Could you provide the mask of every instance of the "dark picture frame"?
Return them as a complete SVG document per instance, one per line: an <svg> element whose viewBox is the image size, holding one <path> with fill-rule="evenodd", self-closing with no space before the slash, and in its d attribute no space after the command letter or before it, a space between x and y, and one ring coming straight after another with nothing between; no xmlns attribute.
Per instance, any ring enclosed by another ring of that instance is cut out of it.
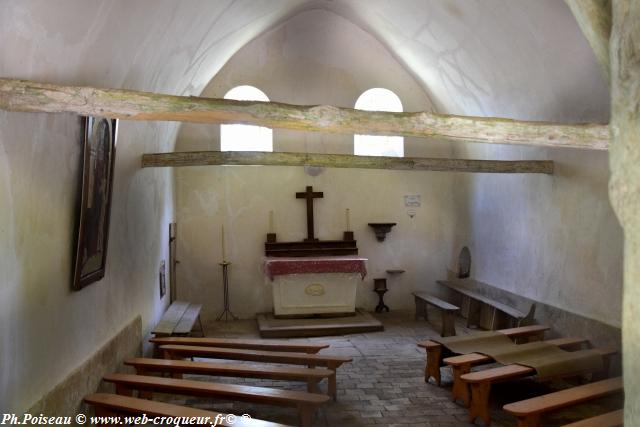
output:
<svg viewBox="0 0 640 427"><path fill-rule="evenodd" d="M115 162L118 120L99 117L84 117L82 121L83 127L83 146L81 192L77 222L76 246L72 289L79 290L90 284L100 280L104 277L106 264L107 254L114 168Z"/></svg>
<svg viewBox="0 0 640 427"><path fill-rule="evenodd" d="M165 296L166 292L166 267L165 260L162 260L160 264L159 273L159 281L160 299L161 299Z"/></svg>

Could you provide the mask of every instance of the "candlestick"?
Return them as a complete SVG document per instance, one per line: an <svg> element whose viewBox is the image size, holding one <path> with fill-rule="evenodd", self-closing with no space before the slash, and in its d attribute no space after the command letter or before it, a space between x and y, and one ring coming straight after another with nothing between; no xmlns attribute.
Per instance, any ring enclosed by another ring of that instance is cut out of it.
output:
<svg viewBox="0 0 640 427"><path fill-rule="evenodd" d="M348 207L346 210L346 231L350 231L350 210Z"/></svg>
<svg viewBox="0 0 640 427"><path fill-rule="evenodd" d="M226 260L225 242L224 231L224 225L222 225L221 228L221 233L222 251L222 259L224 263Z"/></svg>
<svg viewBox="0 0 640 427"><path fill-rule="evenodd" d="M269 233L274 233L274 214L273 210L270 210L269 213Z"/></svg>

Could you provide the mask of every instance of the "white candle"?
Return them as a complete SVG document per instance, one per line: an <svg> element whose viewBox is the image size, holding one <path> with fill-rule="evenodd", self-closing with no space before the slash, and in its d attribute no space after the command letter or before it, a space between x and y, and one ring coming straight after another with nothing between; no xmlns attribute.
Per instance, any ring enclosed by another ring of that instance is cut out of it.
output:
<svg viewBox="0 0 640 427"><path fill-rule="evenodd" d="M348 207L346 210L346 231L350 231L350 210Z"/></svg>
<svg viewBox="0 0 640 427"><path fill-rule="evenodd" d="M225 242L224 231L224 225L222 225L221 228L221 233L222 251L222 259L224 263L226 260Z"/></svg>
<svg viewBox="0 0 640 427"><path fill-rule="evenodd" d="M269 213L269 233L274 233L274 214L273 210L270 210Z"/></svg>

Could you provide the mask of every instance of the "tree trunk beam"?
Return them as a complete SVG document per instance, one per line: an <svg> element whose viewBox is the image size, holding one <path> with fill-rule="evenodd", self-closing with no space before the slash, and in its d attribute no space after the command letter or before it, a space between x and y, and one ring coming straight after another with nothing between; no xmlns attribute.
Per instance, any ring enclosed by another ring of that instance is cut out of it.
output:
<svg viewBox="0 0 640 427"><path fill-rule="evenodd" d="M607 84L610 84L610 73L609 42L612 25L612 13L611 0L565 0L593 51L600 66Z"/></svg>
<svg viewBox="0 0 640 427"><path fill-rule="evenodd" d="M608 125L600 124L559 124L544 122L520 121L502 118L466 117L425 112L401 113L362 111L331 106L302 106L272 102L239 101L209 98L167 95L136 91L85 87L65 86L10 79L0 79L0 109L11 111L59 113L63 112L131 120L196 122L201 123L236 123L297 130L375 135L388 135L409 136L452 141L580 148L585 149L606 150L610 139Z"/></svg>
<svg viewBox="0 0 640 427"><path fill-rule="evenodd" d="M142 167L171 167L217 165L253 165L276 166L310 166L340 168L375 169L429 171L473 172L484 173L531 173L552 174L554 166L553 161L512 161L455 159L437 158L409 158L370 156L358 156L352 155L272 152L236 152L232 151L220 152L187 152L144 154L142 158Z"/></svg>

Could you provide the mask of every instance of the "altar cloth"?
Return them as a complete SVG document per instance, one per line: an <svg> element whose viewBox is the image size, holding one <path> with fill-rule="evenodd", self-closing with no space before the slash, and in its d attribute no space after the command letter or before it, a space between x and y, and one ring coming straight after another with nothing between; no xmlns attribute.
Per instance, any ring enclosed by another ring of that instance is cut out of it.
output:
<svg viewBox="0 0 640 427"><path fill-rule="evenodd" d="M266 257L264 263L264 273L272 282L274 277L280 275L304 274L323 273L360 273L362 280L367 275L366 264L367 258L355 256L325 256L321 257Z"/></svg>

